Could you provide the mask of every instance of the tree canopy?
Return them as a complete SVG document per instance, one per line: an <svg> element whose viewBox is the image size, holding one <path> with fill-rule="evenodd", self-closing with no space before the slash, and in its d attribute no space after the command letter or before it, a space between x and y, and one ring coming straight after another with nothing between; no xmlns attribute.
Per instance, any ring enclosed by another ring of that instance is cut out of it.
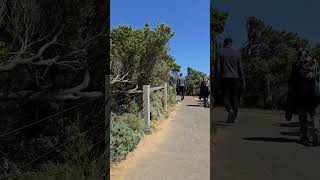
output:
<svg viewBox="0 0 320 180"><path fill-rule="evenodd" d="M177 72L180 70L180 66L175 63L175 59L169 53L169 48L168 44L170 40L174 35L170 27L163 24L157 25L154 30L147 23L143 29L134 29L130 26L121 25L111 30L111 68L112 78L111 83L115 88L126 89L125 87L130 88L134 88L138 85L140 87L146 84L150 84L156 86L169 79L169 72Z"/></svg>
<svg viewBox="0 0 320 180"><path fill-rule="evenodd" d="M157 25L155 28L151 28L147 22L143 29L135 29L128 25L120 25L112 29L110 35L111 43L111 62L110 66L111 72L111 82L113 98L120 100L127 96L128 93L133 93L137 90L142 88L143 85L151 85L151 87L162 86L164 82L175 81L170 77L176 75L180 70L180 65L176 64L175 59L172 55L169 54L169 41L174 37L174 33L169 26L162 24ZM119 106L115 104L114 107ZM127 102L121 101L123 103Z"/></svg>
<svg viewBox="0 0 320 180"><path fill-rule="evenodd" d="M208 78L206 74L200 71L198 71L190 67L188 67L187 70L187 74L186 78L187 82L187 94L191 95L195 95L196 90L200 88L200 85L203 79L204 78Z"/></svg>
<svg viewBox="0 0 320 180"><path fill-rule="evenodd" d="M264 22L256 17L248 17L247 24L248 44L243 49L243 62L244 66L249 89L245 93L245 104L263 107L279 107L284 105L287 89L287 83L291 70L292 63L296 61L298 52L301 49L310 47L308 40L298 35L297 33L289 32L285 30L276 30L270 25L265 24ZM316 57L319 52L317 46L311 49L315 57Z"/></svg>

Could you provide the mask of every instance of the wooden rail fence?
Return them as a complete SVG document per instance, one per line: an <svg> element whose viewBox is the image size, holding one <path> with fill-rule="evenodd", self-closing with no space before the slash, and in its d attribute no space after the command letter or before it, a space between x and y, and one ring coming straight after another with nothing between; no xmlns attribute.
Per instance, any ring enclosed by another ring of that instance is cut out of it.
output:
<svg viewBox="0 0 320 180"><path fill-rule="evenodd" d="M146 123L148 127L150 126L150 122L151 118L150 114L151 112L151 102L150 93L154 91L163 90L164 92L163 99L164 105L164 109L167 113L168 107L168 86L165 82L163 86L153 87L151 89L150 85L143 85L143 89L141 90L135 90L127 93L133 94L138 93L142 93L143 95L143 108L142 113Z"/></svg>
<svg viewBox="0 0 320 180"><path fill-rule="evenodd" d="M143 85L143 91L142 89L143 97L143 112L144 118L148 127L150 126L150 114L151 110L150 93L153 91L164 90L163 100L164 104L164 109L167 113L168 107L168 87L166 82L163 86L156 87L150 88L150 85Z"/></svg>

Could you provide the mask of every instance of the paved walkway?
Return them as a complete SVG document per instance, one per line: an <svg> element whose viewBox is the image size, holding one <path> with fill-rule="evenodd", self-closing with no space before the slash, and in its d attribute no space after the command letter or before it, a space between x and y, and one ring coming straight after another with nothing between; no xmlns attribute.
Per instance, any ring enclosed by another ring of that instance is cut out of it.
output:
<svg viewBox="0 0 320 180"><path fill-rule="evenodd" d="M222 122L226 119L226 114L223 108L215 108L212 113L213 119L217 122L218 128L218 132L216 138L216 146L214 149L212 167L213 168L212 179L217 180L307 180L316 180L320 179L320 147L306 147L298 143L299 135L297 117L291 122L286 122L280 113L272 112L267 112L256 110L240 110L239 115L240 123L230 126Z"/></svg>
<svg viewBox="0 0 320 180"><path fill-rule="evenodd" d="M164 120L166 125L162 126L162 129L154 135L151 135L141 142L134 154L129 156L128 160L122 163L118 169L116 169L111 177L111 180L125 179L136 180L210 180L210 145L209 108L204 108L195 97L186 97L184 101L178 105L177 109L172 117L168 120Z"/></svg>

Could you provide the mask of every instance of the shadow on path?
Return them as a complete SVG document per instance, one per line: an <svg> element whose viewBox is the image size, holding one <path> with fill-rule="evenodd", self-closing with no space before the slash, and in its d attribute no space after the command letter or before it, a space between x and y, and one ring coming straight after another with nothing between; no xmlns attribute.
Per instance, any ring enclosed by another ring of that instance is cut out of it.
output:
<svg viewBox="0 0 320 180"><path fill-rule="evenodd" d="M253 141L269 142L284 143L295 143L305 147L309 147L313 145L308 144L304 144L302 143L297 139L282 138L278 138L264 137L250 137L248 138L243 138L244 140Z"/></svg>
<svg viewBox="0 0 320 180"><path fill-rule="evenodd" d="M203 106L199 104L200 105L187 105L185 106L198 107L203 107Z"/></svg>
<svg viewBox="0 0 320 180"><path fill-rule="evenodd" d="M281 135L288 136L299 136L302 134L298 131L292 131L290 132L280 132Z"/></svg>
<svg viewBox="0 0 320 180"><path fill-rule="evenodd" d="M283 138L279 138L263 137L249 137L247 138L242 138L245 140L252 141L256 141L271 142L287 143L298 143L300 142L296 139Z"/></svg>
<svg viewBox="0 0 320 180"><path fill-rule="evenodd" d="M227 123L223 121L218 121L213 123L217 126L224 127L230 127L234 126L230 123Z"/></svg>
<svg viewBox="0 0 320 180"><path fill-rule="evenodd" d="M273 124L273 126L280 127L299 127L300 126L299 122L292 122L288 123L277 123Z"/></svg>

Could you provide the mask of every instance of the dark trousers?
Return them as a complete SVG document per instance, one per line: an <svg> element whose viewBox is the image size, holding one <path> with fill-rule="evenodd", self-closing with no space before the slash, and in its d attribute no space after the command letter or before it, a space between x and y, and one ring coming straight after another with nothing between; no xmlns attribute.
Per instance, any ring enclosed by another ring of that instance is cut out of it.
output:
<svg viewBox="0 0 320 180"><path fill-rule="evenodd" d="M181 100L183 100L185 95L185 86L179 86L179 95L181 96Z"/></svg>
<svg viewBox="0 0 320 180"><path fill-rule="evenodd" d="M312 132L308 132L308 127L314 127L314 113L312 112L305 113L301 112L299 114L299 118L300 126L302 133L302 138L308 138L308 133L310 133ZM308 114L310 117L311 121L308 121Z"/></svg>
<svg viewBox="0 0 320 180"><path fill-rule="evenodd" d="M204 96L206 97L203 97L204 101L204 107L209 107L208 104L208 97Z"/></svg>
<svg viewBox="0 0 320 180"><path fill-rule="evenodd" d="M209 89L209 88L210 87L204 86L200 88L200 95L204 100L204 106L207 107L208 105L208 98L210 94Z"/></svg>
<svg viewBox="0 0 320 180"><path fill-rule="evenodd" d="M313 126L313 118L315 114L315 110L316 106L314 94L314 80L304 80L298 79L293 86L296 93L296 98L295 96L297 110L299 115L300 126L302 131L302 137L304 138L308 137L308 126ZM310 117L311 121L308 121L308 116Z"/></svg>
<svg viewBox="0 0 320 180"><path fill-rule="evenodd" d="M228 78L224 78L226 79L222 79L222 87L224 99L224 104L227 111L230 112L230 110L233 110L235 113L235 117L237 114L240 101L241 87L241 81L240 79Z"/></svg>

